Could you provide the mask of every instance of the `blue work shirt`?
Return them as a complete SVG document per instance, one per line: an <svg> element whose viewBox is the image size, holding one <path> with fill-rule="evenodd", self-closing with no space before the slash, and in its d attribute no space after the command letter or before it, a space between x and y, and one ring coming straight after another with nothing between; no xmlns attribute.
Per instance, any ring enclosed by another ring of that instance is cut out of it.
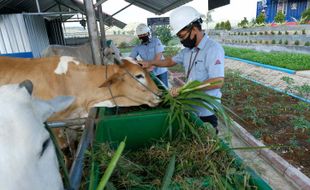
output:
<svg viewBox="0 0 310 190"><path fill-rule="evenodd" d="M152 37L149 42L150 43L145 44L141 44L134 47L129 56L135 59L138 57L136 56L140 56L142 60L149 61L154 60L156 55L156 54L161 53L164 51L164 47L159 39L155 37ZM152 71L156 76L164 73L168 71L168 69L164 67L155 67L153 71ZM165 59L164 58L162 55L161 60Z"/></svg>
<svg viewBox="0 0 310 190"><path fill-rule="evenodd" d="M184 65L186 77L188 73L187 81L197 80L202 82L209 79L213 78L224 77L224 51L221 45L208 37L206 33L198 46L192 49L186 48L182 49L177 55L171 59L178 64ZM198 116L209 116L215 114L204 108L196 107ZM205 93L216 97L221 98L222 94L220 89L213 89L211 90L206 90ZM193 64L192 69L189 68L190 60Z"/></svg>

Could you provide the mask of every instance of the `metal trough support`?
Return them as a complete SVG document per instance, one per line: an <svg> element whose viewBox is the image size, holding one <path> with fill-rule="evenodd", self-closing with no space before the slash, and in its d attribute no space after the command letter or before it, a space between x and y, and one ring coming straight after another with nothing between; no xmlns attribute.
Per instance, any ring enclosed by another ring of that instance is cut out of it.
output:
<svg viewBox="0 0 310 190"><path fill-rule="evenodd" d="M70 170L69 179L70 177L71 188L74 190L78 190L80 186L82 176L83 168L84 155L85 151L88 147L93 137L95 126L97 112L98 108L92 108L86 121L85 127L80 141L78 146L77 153L71 168Z"/></svg>

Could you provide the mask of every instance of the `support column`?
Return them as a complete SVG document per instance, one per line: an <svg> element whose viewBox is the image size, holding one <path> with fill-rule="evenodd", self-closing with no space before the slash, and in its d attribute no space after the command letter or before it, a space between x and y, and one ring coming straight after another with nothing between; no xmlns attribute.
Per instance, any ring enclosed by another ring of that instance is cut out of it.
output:
<svg viewBox="0 0 310 190"><path fill-rule="evenodd" d="M92 52L93 64L99 65L102 64L101 61L102 60L101 57L100 45L99 41L97 25L96 21L95 12L93 5L92 0L84 0L85 8L86 8L87 24L90 41Z"/></svg>

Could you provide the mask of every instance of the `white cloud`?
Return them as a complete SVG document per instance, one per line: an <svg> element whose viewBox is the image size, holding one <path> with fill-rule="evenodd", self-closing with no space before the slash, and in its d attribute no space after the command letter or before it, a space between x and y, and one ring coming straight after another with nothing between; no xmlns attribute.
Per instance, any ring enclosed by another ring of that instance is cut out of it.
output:
<svg viewBox="0 0 310 190"><path fill-rule="evenodd" d="M236 23L242 21L243 17L247 17L249 21L256 16L256 8L257 0L231 0L231 4L215 9L212 15L213 21L216 22L230 20L231 23ZM132 5L127 8L113 17L120 20L126 23L146 23L148 17L156 17L169 16L171 11L162 15L156 15L150 12L138 7ZM129 4L129 3L123 0L109 0L102 4L103 6L102 8L104 12L112 15ZM208 0L194 0L184 5L192 6L197 9L201 13L206 15L208 8Z"/></svg>

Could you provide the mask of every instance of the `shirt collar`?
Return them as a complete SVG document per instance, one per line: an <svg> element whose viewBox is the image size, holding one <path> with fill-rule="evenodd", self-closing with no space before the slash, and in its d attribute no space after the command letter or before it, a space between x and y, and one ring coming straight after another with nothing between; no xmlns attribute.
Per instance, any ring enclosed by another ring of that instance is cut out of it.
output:
<svg viewBox="0 0 310 190"><path fill-rule="evenodd" d="M190 50L190 51L195 52L199 50L204 48L206 45L208 38L208 36L205 32L204 35L202 39L198 45L198 46L191 49Z"/></svg>
<svg viewBox="0 0 310 190"><path fill-rule="evenodd" d="M208 37L208 36L205 32L204 35L202 39L198 45L197 48L199 49L203 49L206 45Z"/></svg>

